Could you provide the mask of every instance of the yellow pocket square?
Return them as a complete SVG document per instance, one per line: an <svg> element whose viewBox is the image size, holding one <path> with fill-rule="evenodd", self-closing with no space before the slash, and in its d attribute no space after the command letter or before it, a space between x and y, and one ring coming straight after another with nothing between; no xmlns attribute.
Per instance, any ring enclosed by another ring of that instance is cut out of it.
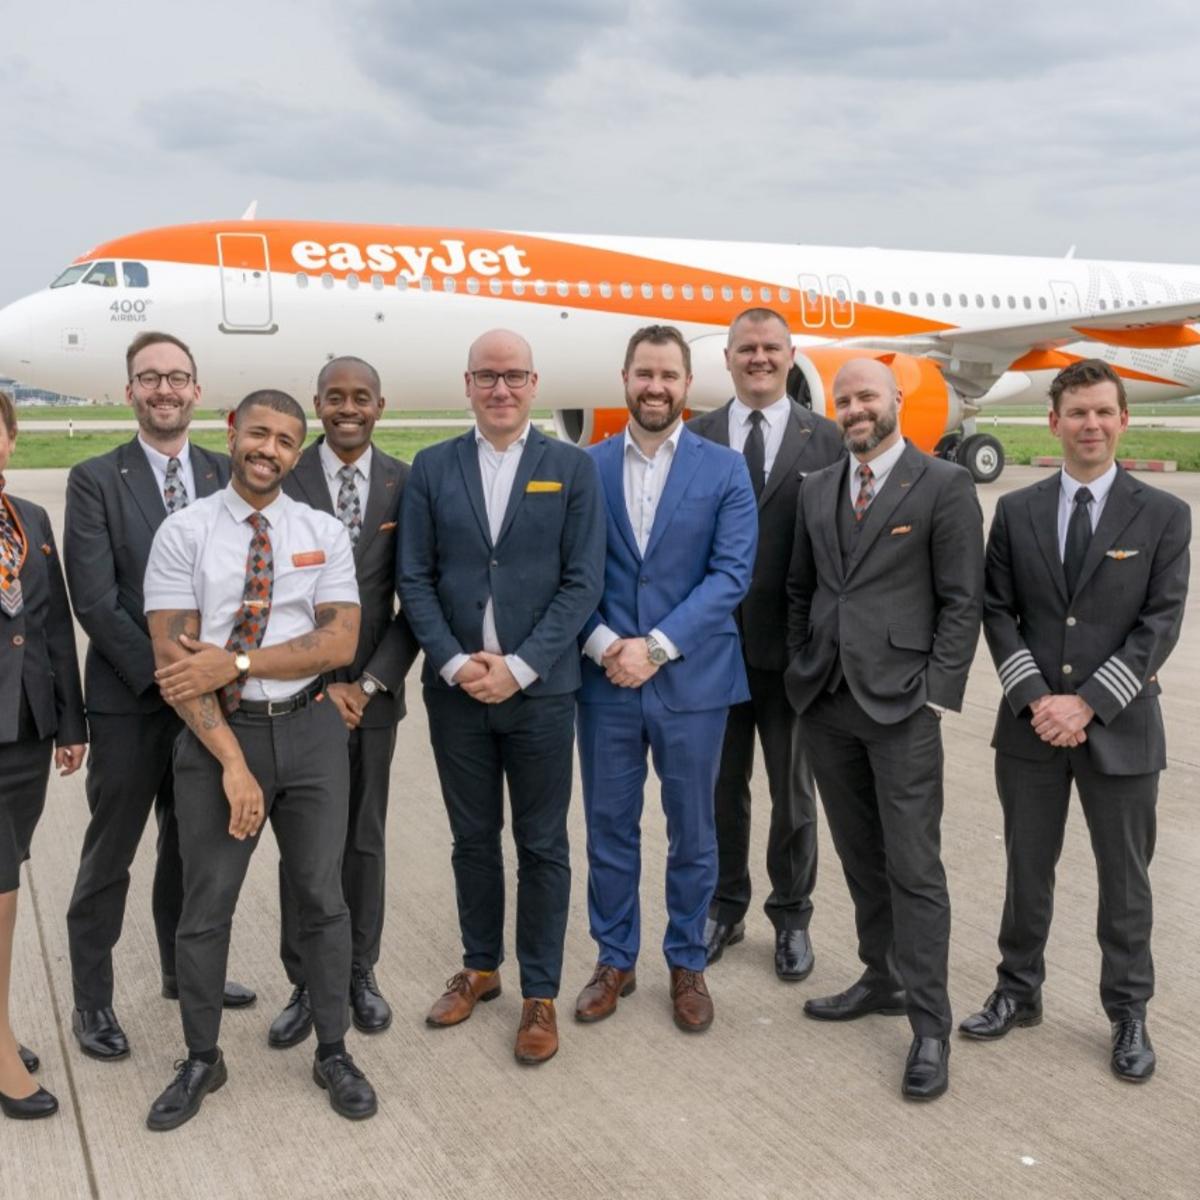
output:
<svg viewBox="0 0 1200 1200"><path fill-rule="evenodd" d="M531 480L526 487L526 493L555 493L562 491L563 485L561 481L545 481Z"/></svg>

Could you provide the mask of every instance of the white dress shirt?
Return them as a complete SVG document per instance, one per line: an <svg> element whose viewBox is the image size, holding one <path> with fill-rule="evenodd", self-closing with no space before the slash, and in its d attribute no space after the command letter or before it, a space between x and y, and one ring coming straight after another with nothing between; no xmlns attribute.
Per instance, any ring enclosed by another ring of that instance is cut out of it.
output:
<svg viewBox="0 0 1200 1200"><path fill-rule="evenodd" d="M352 465L356 468L355 478L364 515L369 491L373 447L369 443L354 464L345 464L329 446L327 440L319 442L318 452L335 515L337 510L338 498L342 483L339 473L344 466Z"/></svg>
<svg viewBox="0 0 1200 1200"><path fill-rule="evenodd" d="M138 441L145 455L157 482L159 493L165 507L166 501L164 495L169 457L148 444L139 432ZM194 473L190 457L190 443L186 439L177 457L179 461L182 480L187 492L189 505L198 498L195 487Z"/></svg>
<svg viewBox="0 0 1200 1200"><path fill-rule="evenodd" d="M873 476L873 493L871 503L878 497L891 471L903 454L906 444L902 436L894 445L866 464L870 466ZM861 484L858 470L861 464L852 451L849 455L850 462L849 475L849 493L852 506L856 503Z"/></svg>
<svg viewBox="0 0 1200 1200"><path fill-rule="evenodd" d="M1068 527L1075 504L1075 495L1079 488L1087 486L1093 499L1087 505L1092 531L1096 528L1102 514L1107 498L1117 474L1115 461L1105 473L1091 483L1083 484L1069 475L1065 467L1061 470L1061 484L1058 508L1058 544L1060 559L1064 559Z"/></svg>
<svg viewBox="0 0 1200 1200"><path fill-rule="evenodd" d="M160 526L152 545L144 582L145 610L198 610L201 619L200 640L225 647L243 601L246 561L253 530L247 519L256 510L230 486L191 503ZM266 648L315 630L315 606L327 603L360 603L353 556L348 534L339 519L281 494L261 512L268 522L274 568L271 607L261 646ZM285 680L249 678L242 693L249 700L281 700L305 689L317 676Z"/></svg>
<svg viewBox="0 0 1200 1200"><path fill-rule="evenodd" d="M658 448L653 458L645 455L634 439L627 424L624 438L623 489L627 512L640 553L644 556L660 501L674 460L683 428L681 421L672 433ZM602 666L603 653L620 637L608 625L600 624L590 634L583 647L583 653ZM660 629L656 628L649 631L671 660L681 657L678 648Z"/></svg>
<svg viewBox="0 0 1200 1200"><path fill-rule="evenodd" d="M762 427L764 444L764 482L769 477L782 442L784 433L791 411L791 400L785 395L761 411L763 419ZM734 398L729 410L728 419L729 446L742 453L751 428L751 415L755 410L744 404L740 399Z"/></svg>
<svg viewBox="0 0 1200 1200"><path fill-rule="evenodd" d="M526 445L530 427L528 422L520 435L506 450L498 450L475 425L475 439L490 536L494 545L499 536L512 491L520 460ZM495 621L493 599L489 596L484 612L482 632L484 651L495 654L502 654ZM507 666L522 690L526 689L539 678L537 672L519 657L510 653L504 655ZM456 686L454 676L471 657L464 653L452 657L439 672L447 685Z"/></svg>

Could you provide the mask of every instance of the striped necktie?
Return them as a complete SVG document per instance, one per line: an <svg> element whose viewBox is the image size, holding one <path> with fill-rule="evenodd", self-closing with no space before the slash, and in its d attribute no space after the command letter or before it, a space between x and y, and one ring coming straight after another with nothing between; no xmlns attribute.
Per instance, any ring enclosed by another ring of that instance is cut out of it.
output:
<svg viewBox="0 0 1200 1200"><path fill-rule="evenodd" d="M273 554L267 519L260 513L254 512L247 519L253 530L247 555L242 603L224 649L239 653L259 648L262 643L270 613L273 590ZM220 689L219 699L227 716L235 711L240 704L244 680L239 677Z"/></svg>

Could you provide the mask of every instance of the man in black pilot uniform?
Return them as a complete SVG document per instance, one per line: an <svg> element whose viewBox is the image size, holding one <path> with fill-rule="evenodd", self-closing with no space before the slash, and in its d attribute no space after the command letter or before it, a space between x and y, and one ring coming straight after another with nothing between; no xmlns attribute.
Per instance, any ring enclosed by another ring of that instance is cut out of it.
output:
<svg viewBox="0 0 1200 1200"><path fill-rule="evenodd" d="M1158 773L1167 765L1157 674L1179 637L1189 581L1190 509L1180 499L1137 481L1114 463L1118 439L1129 422L1124 387L1115 372L1101 360L1082 360L1064 369L1051 384L1050 428L1063 444L1063 470L1052 478L1001 497L988 542L984 630L1003 688L993 741L997 786L1004 814L1008 870L996 991L959 1029L969 1038L996 1039L1015 1026L1040 1023L1045 946L1051 923L1055 866L1061 850L1072 782L1076 784L1096 859L1099 888L1098 937L1103 955L1099 995L1111 1023L1111 1069L1121 1079L1141 1083L1155 1071L1155 1057L1144 1019L1155 981L1150 948L1152 901L1148 870L1155 843Z"/></svg>

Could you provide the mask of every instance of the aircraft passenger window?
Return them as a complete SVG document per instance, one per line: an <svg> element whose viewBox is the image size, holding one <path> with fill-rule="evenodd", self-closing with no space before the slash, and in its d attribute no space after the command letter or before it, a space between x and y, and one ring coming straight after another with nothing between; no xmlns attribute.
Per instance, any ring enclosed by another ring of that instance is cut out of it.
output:
<svg viewBox="0 0 1200 1200"><path fill-rule="evenodd" d="M350 290L354 290L358 288L360 280L358 274L351 272L346 275L346 282L347 286Z"/></svg>
<svg viewBox="0 0 1200 1200"><path fill-rule="evenodd" d="M545 296L548 290L547 285L544 280L538 280L534 282L534 291L539 296Z"/></svg>
<svg viewBox="0 0 1200 1200"><path fill-rule="evenodd" d="M714 289L709 285L702 285L701 292L702 296L705 301L712 301L714 297Z"/></svg>
<svg viewBox="0 0 1200 1200"><path fill-rule="evenodd" d="M836 290L836 299L839 304L844 304L847 298L844 290L840 288Z"/></svg>
<svg viewBox="0 0 1200 1200"><path fill-rule="evenodd" d="M789 303L791 299L790 290L786 288L781 288L779 291L779 299L781 303L785 304Z"/></svg>
<svg viewBox="0 0 1200 1200"><path fill-rule="evenodd" d="M501 281L495 278L490 278L488 284L490 293L497 296L502 295L502 286Z"/></svg>
<svg viewBox="0 0 1200 1200"><path fill-rule="evenodd" d="M876 290L874 293L874 299L876 304L879 305L883 304L884 300L884 295L882 291Z"/></svg>
<svg viewBox="0 0 1200 1200"><path fill-rule="evenodd" d="M733 290L731 286L725 285L721 289L721 296L724 301L731 301L733 298Z"/></svg>
<svg viewBox="0 0 1200 1200"><path fill-rule="evenodd" d="M570 287L568 283L560 280L556 285L556 291L559 296L566 297L570 295Z"/></svg>
<svg viewBox="0 0 1200 1200"><path fill-rule="evenodd" d="M578 292L581 297L590 297L591 293L591 287L589 283L581 280L577 285Z"/></svg>
<svg viewBox="0 0 1200 1200"><path fill-rule="evenodd" d="M1103 298L1099 298L1099 306L1100 310L1107 310L1107 301Z"/></svg>
<svg viewBox="0 0 1200 1200"><path fill-rule="evenodd" d="M144 288L149 286L148 270L142 262L128 261L122 264L122 277L124 286L131 288Z"/></svg>
<svg viewBox="0 0 1200 1200"><path fill-rule="evenodd" d="M857 303L862 304L866 302L866 292L859 288L856 293L856 299Z"/></svg>
<svg viewBox="0 0 1200 1200"><path fill-rule="evenodd" d="M926 304L931 307L935 305L936 301L933 292L926 292Z"/></svg>
<svg viewBox="0 0 1200 1200"><path fill-rule="evenodd" d="M371 277L371 285L374 290L382 290L384 286L384 280L382 275L378 273L374 273Z"/></svg>
<svg viewBox="0 0 1200 1200"><path fill-rule="evenodd" d="M919 304L918 294L914 291L910 291L909 296L909 301L910 305L915 306Z"/></svg>
<svg viewBox="0 0 1200 1200"><path fill-rule="evenodd" d="M479 293L479 282L477 278L473 277L468 277L466 284L467 290L469 293L474 295Z"/></svg>
<svg viewBox="0 0 1200 1200"><path fill-rule="evenodd" d="M682 295L684 299L690 301L694 299L694 290L693 286L689 284L684 284L681 288Z"/></svg>
<svg viewBox="0 0 1200 1200"><path fill-rule="evenodd" d="M420 286L422 291L427 292L431 292L433 288L433 282L431 277L427 275L422 275L420 278Z"/></svg>
<svg viewBox="0 0 1200 1200"><path fill-rule="evenodd" d="M1007 304L1010 309L1015 309L1016 305L1015 297L1010 294L1007 298Z"/></svg>
<svg viewBox="0 0 1200 1200"><path fill-rule="evenodd" d="M952 306L952 296L948 293L943 293L942 302L943 300L943 306L948 308Z"/></svg>
<svg viewBox="0 0 1200 1200"><path fill-rule="evenodd" d="M443 290L447 293L454 293L456 290L456 278L449 276L443 277Z"/></svg>
<svg viewBox="0 0 1200 1200"><path fill-rule="evenodd" d="M334 285L334 278L331 272L324 272L321 277L322 286L326 289L332 289Z"/></svg>
<svg viewBox="0 0 1200 1200"><path fill-rule="evenodd" d="M983 296L979 294L976 294L975 299L975 303L977 308L983 308L985 304Z"/></svg>
<svg viewBox="0 0 1200 1200"><path fill-rule="evenodd" d="M620 293L622 297L627 299L632 297L633 293L633 288L631 284L627 282L620 283Z"/></svg>
<svg viewBox="0 0 1200 1200"><path fill-rule="evenodd" d="M762 287L760 290L760 298L762 302L770 303L772 299L772 290L768 287Z"/></svg>
<svg viewBox="0 0 1200 1200"><path fill-rule="evenodd" d="M968 298L966 294L959 293L959 305L964 308L968 307Z"/></svg>
<svg viewBox="0 0 1200 1200"><path fill-rule="evenodd" d="M891 295L892 295L892 301L893 305L899 305L901 302L901 294L897 291L893 291Z"/></svg>
<svg viewBox="0 0 1200 1200"><path fill-rule="evenodd" d="M663 284L661 287L661 294L664 299L673 299L674 295L674 289L672 285L668 284Z"/></svg>
<svg viewBox="0 0 1200 1200"><path fill-rule="evenodd" d="M396 290L403 292L407 291L409 284L408 277L401 273L398 273L395 283Z"/></svg>
<svg viewBox="0 0 1200 1200"><path fill-rule="evenodd" d="M994 308L1000 308L1001 304L1000 299L998 295L993 294L991 298L992 306Z"/></svg>
<svg viewBox="0 0 1200 1200"><path fill-rule="evenodd" d="M1043 310L1047 310L1047 302L1045 297L1038 297L1038 303L1039 309Z"/></svg>
<svg viewBox="0 0 1200 1200"><path fill-rule="evenodd" d="M599 291L601 296L605 298L611 297L612 293L612 285L605 281L599 282Z"/></svg>
<svg viewBox="0 0 1200 1200"><path fill-rule="evenodd" d="M308 287L309 280L307 274L303 272L296 272L295 280L297 287L303 290Z"/></svg>
<svg viewBox="0 0 1200 1200"><path fill-rule="evenodd" d="M50 288L68 287L78 281L89 268L91 264L81 264L69 267L65 270L51 283Z"/></svg>
<svg viewBox="0 0 1200 1200"><path fill-rule="evenodd" d="M84 279L84 283L96 286L111 288L117 286L117 279L114 262L99 262L94 265Z"/></svg>
<svg viewBox="0 0 1200 1200"><path fill-rule="evenodd" d="M652 299L654 295L653 285L648 283L643 283L640 289L642 297L648 299Z"/></svg>
<svg viewBox="0 0 1200 1200"><path fill-rule="evenodd" d="M1023 300L1023 307L1027 310L1031 309L1032 306L1030 297L1026 295L1022 298Z"/></svg>
<svg viewBox="0 0 1200 1200"><path fill-rule="evenodd" d="M515 279L512 282L513 295L519 297L524 295L526 286L523 280Z"/></svg>
<svg viewBox="0 0 1200 1200"><path fill-rule="evenodd" d="M752 302L753 298L753 289L748 286L742 286L741 291L741 297L743 301L747 303Z"/></svg>

